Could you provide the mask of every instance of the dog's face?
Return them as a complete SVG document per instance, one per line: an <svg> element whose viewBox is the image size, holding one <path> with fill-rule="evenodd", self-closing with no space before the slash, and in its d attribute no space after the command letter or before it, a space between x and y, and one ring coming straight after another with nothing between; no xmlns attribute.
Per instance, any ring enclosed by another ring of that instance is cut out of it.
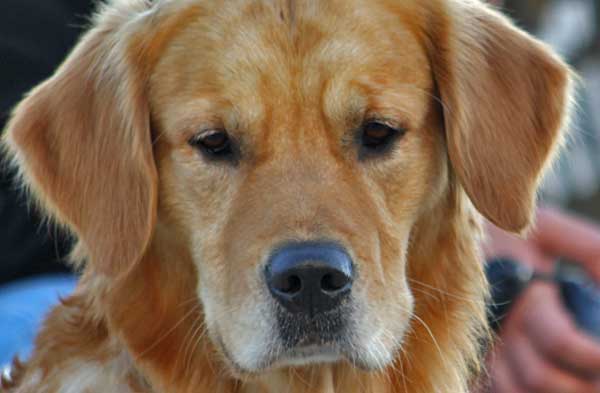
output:
<svg viewBox="0 0 600 393"><path fill-rule="evenodd" d="M464 217L472 204L486 217L505 229L520 231L528 225L540 176L560 139L568 93L568 69L541 45L513 27L498 14L475 1L238 1L226 2L196 0L147 2L115 0L99 15L95 26L53 78L36 89L16 110L6 141L34 192L52 214L75 231L88 261L88 270L120 282L158 249L164 278L152 278L160 290L178 292L170 284L193 269L193 289L178 300L199 299L210 337L237 372L257 372L276 367L344 360L367 370L390 365L415 321L433 321L439 313L412 287L411 280L465 296L485 297L482 288L471 283L481 273L472 241L466 239L476 224ZM174 312L180 306L159 291L155 297L169 333L186 320ZM471 339L471 319L464 304L448 312L446 322L465 328L464 341ZM119 319L141 335L133 315L124 311ZM153 343L165 334L159 327L147 341ZM192 269L178 268L184 259L191 261ZM186 331L176 345L186 344ZM459 264L454 272L448 262Z"/></svg>
<svg viewBox="0 0 600 393"><path fill-rule="evenodd" d="M209 332L235 365L242 371L256 371L271 366L346 358L366 368L381 367L391 361L411 318L413 301L406 279L406 252L412 225L440 194L441 180L446 176L441 118L432 97L433 83L425 51L414 35L381 8L363 2L328 7L318 4L296 10L293 16L271 4L242 4L224 12L220 7L208 10L174 38L156 67L150 86L150 99L157 139L156 152L160 182L158 221L179 229L193 255L199 276L198 293L204 307Z"/></svg>

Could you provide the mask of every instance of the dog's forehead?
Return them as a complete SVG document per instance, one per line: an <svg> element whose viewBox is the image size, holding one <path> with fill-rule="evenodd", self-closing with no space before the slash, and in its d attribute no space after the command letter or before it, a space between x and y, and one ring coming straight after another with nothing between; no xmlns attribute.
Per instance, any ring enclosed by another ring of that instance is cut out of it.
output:
<svg viewBox="0 0 600 393"><path fill-rule="evenodd" d="M168 118L163 120L171 124L193 111L199 116L227 117L218 109L237 114L234 122L242 122L246 128L270 115L281 113L289 114L300 102L305 110L318 106L333 118L341 116L351 108L363 105L360 95L366 90L394 89L399 99L405 98L403 112L419 112L408 103L418 106L409 96L423 96L422 92L430 90L432 83L428 60L425 51L413 29L404 22L406 15L400 17L382 2L360 0L342 1L238 0L204 8L179 32L165 48L152 76L152 99Z"/></svg>

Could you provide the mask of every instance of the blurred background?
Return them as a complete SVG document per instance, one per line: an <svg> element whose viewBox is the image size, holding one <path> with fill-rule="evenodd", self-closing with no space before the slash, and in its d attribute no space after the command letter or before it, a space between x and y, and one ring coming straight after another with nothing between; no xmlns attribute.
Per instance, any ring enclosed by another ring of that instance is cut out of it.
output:
<svg viewBox="0 0 600 393"><path fill-rule="evenodd" d="M567 143L566 151L552 173L545 179L542 197L543 203L559 205L586 216L600 221L600 0L500 0L491 2L501 9L522 27L549 44L563 56L574 68L583 80L578 90L577 107L572 126L575 130Z"/></svg>

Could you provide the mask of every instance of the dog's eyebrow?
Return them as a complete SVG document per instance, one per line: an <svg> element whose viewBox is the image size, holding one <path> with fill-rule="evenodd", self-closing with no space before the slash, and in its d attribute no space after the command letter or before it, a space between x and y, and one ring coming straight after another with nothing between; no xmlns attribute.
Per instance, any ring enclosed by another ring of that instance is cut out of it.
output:
<svg viewBox="0 0 600 393"><path fill-rule="evenodd" d="M296 19L296 0L283 0L279 14L281 21L285 23L287 22L290 28L294 27Z"/></svg>
<svg viewBox="0 0 600 393"><path fill-rule="evenodd" d="M295 24L296 14L296 1L294 0L288 0L288 13L290 21L289 21L291 25L294 25Z"/></svg>

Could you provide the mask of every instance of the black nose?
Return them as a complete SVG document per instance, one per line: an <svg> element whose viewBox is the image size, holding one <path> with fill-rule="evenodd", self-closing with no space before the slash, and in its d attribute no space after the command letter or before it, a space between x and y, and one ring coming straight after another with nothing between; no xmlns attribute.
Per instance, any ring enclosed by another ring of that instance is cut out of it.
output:
<svg viewBox="0 0 600 393"><path fill-rule="evenodd" d="M272 255L266 268L266 276L267 284L274 298L289 311L295 313L303 313L311 317L338 307L344 298L350 293L353 279L353 270L351 258L343 248L333 243L303 242L287 245L279 249Z"/></svg>

